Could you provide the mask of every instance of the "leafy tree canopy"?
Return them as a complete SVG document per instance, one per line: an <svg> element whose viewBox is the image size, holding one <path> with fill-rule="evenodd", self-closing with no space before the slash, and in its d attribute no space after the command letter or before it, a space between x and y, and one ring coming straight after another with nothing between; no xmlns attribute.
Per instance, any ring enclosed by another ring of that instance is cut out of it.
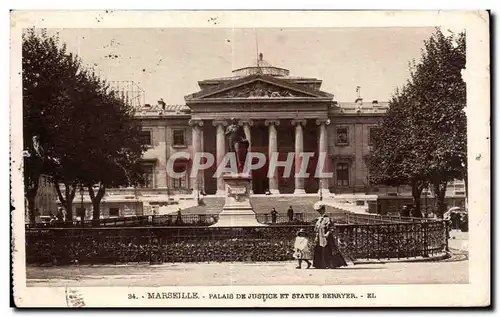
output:
<svg viewBox="0 0 500 317"><path fill-rule="evenodd" d="M139 163L144 147L140 142L140 125L134 118L134 110L109 89L109 85L94 74L92 70L84 67L78 57L67 52L65 45L60 43L57 36L48 36L45 31L28 30L23 36L23 55L22 59L23 73L23 97L24 141L26 156L24 169L26 190L31 220L34 221L33 206L39 176L44 173L53 179L61 201L71 218L71 204L77 187L101 184L103 196L105 186L133 185L142 182L141 172ZM59 184L65 184L65 193L61 193Z"/></svg>
<svg viewBox="0 0 500 317"><path fill-rule="evenodd" d="M411 77L404 86L396 91L389 103L389 109L381 123L375 139L375 147L371 154L370 163L370 182L378 184L395 185L412 184L415 200L419 199L423 187L432 184L437 197L439 212L443 212L446 185L450 180L466 178L467 168L466 159L467 155L466 118L464 110L466 103L466 87L460 72L465 68L466 57L465 50L465 33L445 35L438 29L425 43L419 63L414 61L410 66Z"/></svg>

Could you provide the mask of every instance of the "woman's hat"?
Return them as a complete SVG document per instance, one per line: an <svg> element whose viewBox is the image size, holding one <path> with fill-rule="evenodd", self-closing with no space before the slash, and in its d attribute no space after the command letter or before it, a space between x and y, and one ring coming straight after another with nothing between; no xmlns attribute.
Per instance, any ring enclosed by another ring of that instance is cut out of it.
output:
<svg viewBox="0 0 500 317"><path fill-rule="evenodd" d="M316 202L313 206L313 208L317 211L318 211L325 207L325 204L321 201Z"/></svg>
<svg viewBox="0 0 500 317"><path fill-rule="evenodd" d="M303 229L300 229L297 233L297 235L301 235L299 234L303 233L305 234L307 232Z"/></svg>

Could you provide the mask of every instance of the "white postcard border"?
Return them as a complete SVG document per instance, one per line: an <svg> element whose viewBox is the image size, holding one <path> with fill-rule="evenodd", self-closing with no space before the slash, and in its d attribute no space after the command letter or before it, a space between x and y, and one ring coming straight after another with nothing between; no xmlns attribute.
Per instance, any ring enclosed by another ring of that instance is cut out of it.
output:
<svg viewBox="0 0 500 317"><path fill-rule="evenodd" d="M21 29L35 26L39 28L89 28L185 27L234 28L336 27L437 26L456 31L467 29L467 67L463 75L467 83L468 147L469 181L469 207L470 212L469 241L469 284L457 285L378 285L280 286L164 287L160 288L92 287L77 289L88 306L146 306L169 307L183 306L240 307L270 306L274 307L297 306L459 306L486 305L490 303L490 95L489 50L489 17L485 11L444 11L340 12L300 11L282 12L262 11L214 12L189 11L177 12L147 11L35 11L14 11L11 15L11 162L12 198L16 211L12 213L13 224L14 298L18 306L65 306L65 288L52 288L26 287L24 221L24 200L21 169L22 159L21 41ZM155 291L197 292L201 294L216 293L320 293L324 291L358 293L372 292L378 294L375 300L362 299L354 300L296 300L286 299L262 301L255 300L167 300L128 300L126 295L132 292L139 294Z"/></svg>

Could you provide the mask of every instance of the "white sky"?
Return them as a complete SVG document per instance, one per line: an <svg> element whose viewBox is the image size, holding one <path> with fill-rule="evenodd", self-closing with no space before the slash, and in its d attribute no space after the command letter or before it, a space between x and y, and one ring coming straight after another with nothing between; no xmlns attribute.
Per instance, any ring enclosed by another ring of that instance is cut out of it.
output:
<svg viewBox="0 0 500 317"><path fill-rule="evenodd" d="M67 44L68 51L77 53L86 65L94 67L101 76L110 81L136 81L145 91L145 103L154 103L162 97L168 104L184 104L184 96L199 90L196 81L210 78L231 76L231 70L255 63L257 53L256 36L259 50L271 65L289 69L291 76L315 77L323 80L322 90L333 93L336 101L353 101L356 97L356 85L361 86L361 93L365 100L388 100L396 87L404 84L409 75L408 62L419 58L424 41L432 34L434 28L313 28L253 29L231 29L185 28L143 29L72 29L50 30L59 32L61 40Z"/></svg>

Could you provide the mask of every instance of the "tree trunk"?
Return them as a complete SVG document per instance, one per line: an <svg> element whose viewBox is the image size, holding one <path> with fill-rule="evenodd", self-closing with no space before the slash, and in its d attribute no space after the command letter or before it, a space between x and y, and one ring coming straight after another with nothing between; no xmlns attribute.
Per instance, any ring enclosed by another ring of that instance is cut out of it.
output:
<svg viewBox="0 0 500 317"><path fill-rule="evenodd" d="M64 197L62 194L59 185L59 181L56 179L54 179L54 183L58 197L61 203L61 204L66 211L67 215L67 220L72 222L73 218L73 202L75 195L77 184L76 182L71 183L67 182L64 182L65 188Z"/></svg>
<svg viewBox="0 0 500 317"><path fill-rule="evenodd" d="M100 201L93 200L92 203L92 209L93 207L92 215L92 219L97 220L101 219L100 218Z"/></svg>
<svg viewBox="0 0 500 317"><path fill-rule="evenodd" d="M38 190L39 185L39 181L41 174L41 165L39 161L29 158L25 158L23 168L24 172L25 190L25 197L27 201L28 215L30 223L36 223L36 209L35 202Z"/></svg>
<svg viewBox="0 0 500 317"><path fill-rule="evenodd" d="M99 223L100 217L100 203L105 193L105 187L102 183L100 185L96 195L94 192L94 189L92 185L87 185L87 186L92 203L93 209L92 213L93 223Z"/></svg>
<svg viewBox="0 0 500 317"><path fill-rule="evenodd" d="M438 181L434 181L433 185L435 198L436 202L436 214L438 218L442 219L444 214L446 211L445 197L447 185L447 181L439 180Z"/></svg>
<svg viewBox="0 0 500 317"><path fill-rule="evenodd" d="M34 188L30 188L27 190L26 197L28 204L28 212L29 222L34 224L36 222L35 201L37 193L38 188L38 184Z"/></svg>
<svg viewBox="0 0 500 317"><path fill-rule="evenodd" d="M412 180L411 184L413 201L415 210L417 215L422 215L421 210L421 194L424 188L424 182L419 180ZM415 215L410 215L413 216Z"/></svg>

